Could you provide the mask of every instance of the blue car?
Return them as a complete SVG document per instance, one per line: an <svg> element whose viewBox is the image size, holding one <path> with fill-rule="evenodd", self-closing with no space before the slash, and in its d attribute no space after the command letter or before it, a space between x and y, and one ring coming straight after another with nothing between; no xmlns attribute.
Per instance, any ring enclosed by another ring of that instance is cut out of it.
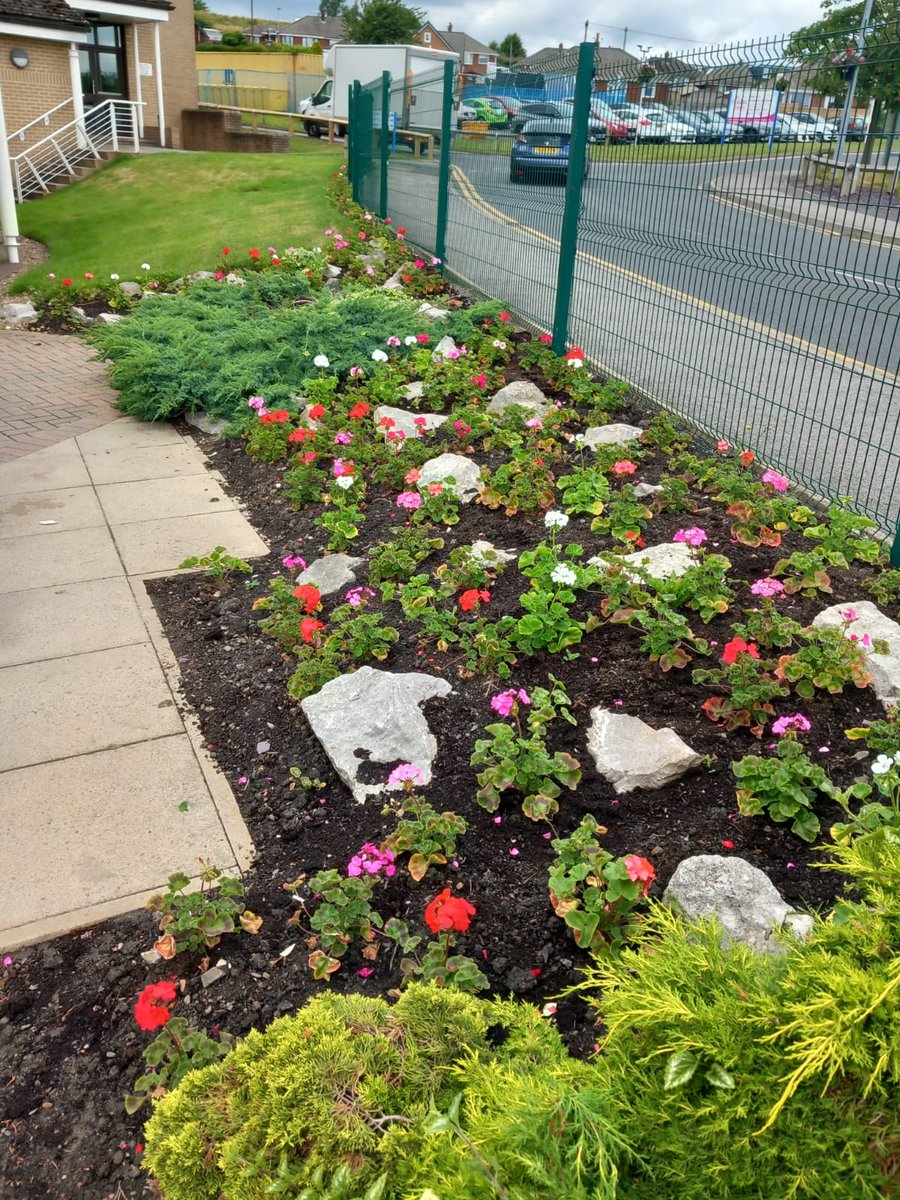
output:
<svg viewBox="0 0 900 1200"><path fill-rule="evenodd" d="M510 165L510 180L517 183L537 179L541 182L557 181L565 184L568 175L571 134L571 124L568 120L545 117L529 120L517 134L512 147ZM585 178L588 173L588 159L586 155L585 162Z"/></svg>

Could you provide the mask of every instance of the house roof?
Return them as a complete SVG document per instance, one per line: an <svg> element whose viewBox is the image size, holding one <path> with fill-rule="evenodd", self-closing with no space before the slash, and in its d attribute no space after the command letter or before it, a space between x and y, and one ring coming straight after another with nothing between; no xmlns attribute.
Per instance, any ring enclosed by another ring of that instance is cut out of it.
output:
<svg viewBox="0 0 900 1200"><path fill-rule="evenodd" d="M88 24L82 13L72 9L64 0L0 0L0 19L22 24L54 28L84 30Z"/></svg>
<svg viewBox="0 0 900 1200"><path fill-rule="evenodd" d="M303 16L278 30L281 35L318 37L333 40L344 38L344 24L340 18L322 18L317 15Z"/></svg>
<svg viewBox="0 0 900 1200"><path fill-rule="evenodd" d="M518 69L546 71L575 72L579 54L579 45L568 47L561 45L545 47L526 58L518 65ZM635 56L619 48L595 45L594 50L595 69L599 71L638 62Z"/></svg>
<svg viewBox="0 0 900 1200"><path fill-rule="evenodd" d="M451 29L441 29L430 22L426 22L418 32L428 28L436 33L448 46L450 50L459 54L471 53L496 57L496 52L475 38L463 32Z"/></svg>

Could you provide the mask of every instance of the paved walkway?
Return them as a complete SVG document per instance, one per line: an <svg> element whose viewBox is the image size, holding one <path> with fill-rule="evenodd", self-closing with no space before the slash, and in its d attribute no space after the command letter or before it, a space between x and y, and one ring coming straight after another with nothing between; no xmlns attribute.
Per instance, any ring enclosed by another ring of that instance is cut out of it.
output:
<svg viewBox="0 0 900 1200"><path fill-rule="evenodd" d="M147 425L99 406L92 416L88 400L70 419L97 426L74 437L62 435L52 413L29 434L34 445L51 435L55 443L0 465L0 826L2 833L0 948L7 949L141 906L174 869L193 873L199 857L208 857L224 868L246 867L253 851L231 790L206 755L192 717L182 715L177 694L177 666L142 583L147 575L174 572L186 556L223 544L243 558L263 554L267 548L220 486L195 446L168 425ZM0 345L33 368L17 373L18 407L33 413L52 396L71 398L70 362L60 371L52 364L77 356L74 339L47 338L53 359L27 358L43 335L15 333Z"/></svg>

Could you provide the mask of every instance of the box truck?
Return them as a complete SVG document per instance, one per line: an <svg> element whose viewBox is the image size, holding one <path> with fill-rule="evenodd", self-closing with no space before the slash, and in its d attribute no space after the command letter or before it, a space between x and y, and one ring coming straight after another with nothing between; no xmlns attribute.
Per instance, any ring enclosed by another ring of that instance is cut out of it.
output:
<svg viewBox="0 0 900 1200"><path fill-rule="evenodd" d="M384 70L391 74L391 119L397 129L439 131L441 126L444 63L448 60L458 63L459 57L456 53L430 50L426 47L410 45L361 45L340 43L327 50L324 59L324 70L328 77L316 93L303 101L300 106L307 134L317 138L327 131L327 122L315 118L348 118L348 90L356 80L365 85L381 79ZM380 119L380 95L375 106Z"/></svg>

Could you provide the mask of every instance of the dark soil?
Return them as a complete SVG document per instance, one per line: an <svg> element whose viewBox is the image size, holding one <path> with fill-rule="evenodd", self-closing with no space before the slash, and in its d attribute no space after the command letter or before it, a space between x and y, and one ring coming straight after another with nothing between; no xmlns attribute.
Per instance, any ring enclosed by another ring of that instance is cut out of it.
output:
<svg viewBox="0 0 900 1200"><path fill-rule="evenodd" d="M210 750L234 790L257 850L256 864L246 879L248 907L264 918L259 936L228 936L210 957L227 963L227 975L204 991L191 955L148 967L140 956L154 941L155 922L142 912L15 953L0 975L0 1196L40 1200L132 1198L152 1194L140 1170L142 1115L125 1116L121 1098L142 1071L141 1052L150 1039L131 1018L134 1002L146 983L173 975L186 981L176 1009L209 1032L219 1027L238 1036L292 1010L323 988L310 975L303 906L310 893L295 881L325 866L341 869L364 842L378 841L391 824L375 803L356 805L348 795L285 686L293 667L276 643L259 632L252 605L289 552L313 560L324 548L324 533L306 512L293 512L278 488L278 469L250 462L242 444L197 438L272 549L251 580L232 575L220 587L197 573L147 583L182 670L184 694L198 715ZM587 637L571 661L542 654L521 659L511 682L530 689L554 673L567 687L578 719L577 729L561 723L553 745L579 757L585 775L577 792L563 795L557 828L567 834L589 810L609 829L603 842L613 854L644 854L658 871L653 894L660 895L677 863L691 853L737 854L765 871L791 904L826 909L842 885L839 875L812 868L824 855L767 819L738 817L730 761L761 746L749 732L723 733L699 711L709 692L691 684L690 669L663 674L640 653L633 629L605 625ZM459 890L478 910L460 949L478 960L496 991L540 1004L575 982L584 959L549 906L545 876L552 856L545 826L528 821L511 800L495 819L476 806L472 742L493 716L488 705L497 683L463 677L455 657L419 645L394 604L389 616L401 635L384 667L395 672L423 669L449 679L454 692L424 709L440 748L427 795L434 808L458 811L470 822L455 861L415 885L403 869L374 897L381 914L405 917L420 932L423 907L444 885ZM658 727L668 724L709 761L703 769L664 789L618 796L594 771L584 744L591 707L621 703L621 709ZM858 744L847 741L842 730L882 714L871 689L801 705L814 726L805 746L841 784L859 772ZM699 523L732 562L732 578L750 580L766 574L780 556L810 544L791 534L781 548L751 548L731 542L728 518L703 497L698 514L657 514L648 541L665 541L682 525ZM521 551L546 535L541 515L507 516L472 505L446 534L445 553L478 537ZM400 973L389 951L366 964L354 947L329 986L375 994L398 987ZM824 600L785 599L785 612L806 624L824 604L862 599L861 582L871 568L834 571L834 596ZM555 1019L575 1054L590 1052L597 1034L584 1003L561 1001ZM372 547L404 519L388 497L371 501L358 554ZM512 565L492 588L491 617L514 610L523 583ZM610 542L589 532L589 518L572 518L565 540L582 541L592 553ZM739 612L732 612L703 631L722 644ZM292 766L325 787L305 789L289 774ZM819 810L824 830L839 812L825 803ZM661 468L646 467L640 478L652 483ZM614 418L647 420L646 414L625 411Z"/></svg>

